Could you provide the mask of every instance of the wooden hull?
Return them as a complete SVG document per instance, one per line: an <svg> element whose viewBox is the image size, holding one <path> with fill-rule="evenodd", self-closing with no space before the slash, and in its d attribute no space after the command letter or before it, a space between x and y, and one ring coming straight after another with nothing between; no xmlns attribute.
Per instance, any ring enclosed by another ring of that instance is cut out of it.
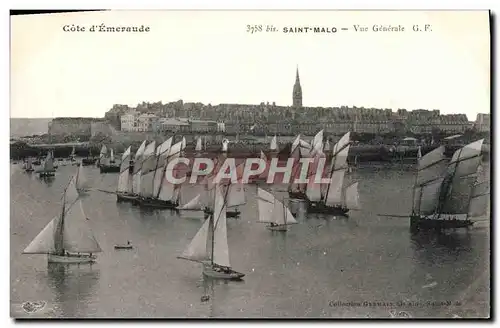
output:
<svg viewBox="0 0 500 328"><path fill-rule="evenodd" d="M131 245L116 245L115 244L114 249L119 250L129 250L133 249L133 246Z"/></svg>
<svg viewBox="0 0 500 328"><path fill-rule="evenodd" d="M118 166L100 166L100 173L119 173L120 171L120 167Z"/></svg>
<svg viewBox="0 0 500 328"><path fill-rule="evenodd" d="M163 201L158 199L148 198L137 198L137 202L140 207L151 208L164 209L179 210L176 208L180 205L178 203L174 203L169 201Z"/></svg>
<svg viewBox="0 0 500 328"><path fill-rule="evenodd" d="M272 231L280 231L285 232L283 231L288 231L288 226L286 225L277 225L271 226L273 225L269 225L267 226L266 227L266 228Z"/></svg>
<svg viewBox="0 0 500 328"><path fill-rule="evenodd" d="M226 217L229 218L237 218L239 217L241 213L239 210L236 209L232 211L226 210ZM213 211L209 209L204 209L205 217L206 218L207 218L211 215L213 215Z"/></svg>
<svg viewBox="0 0 500 328"><path fill-rule="evenodd" d="M62 256L58 255L50 254L48 256L48 262L51 263L55 263L76 264L80 264L91 263L95 262L96 258L95 254L94 256L87 255L76 255L72 254L68 256L66 255Z"/></svg>
<svg viewBox="0 0 500 328"><path fill-rule="evenodd" d="M410 230L415 233L422 231L430 231L428 230L440 231L448 229L469 228L475 223L468 219L463 220L453 219L435 219L431 218L412 215L410 218Z"/></svg>
<svg viewBox="0 0 500 328"><path fill-rule="evenodd" d="M241 273L240 273L233 270L229 270L229 272L225 272L221 270L219 272L216 267L209 265L208 265L204 267L203 274L205 276L212 279L234 280L240 280L246 275Z"/></svg>
<svg viewBox="0 0 500 328"><path fill-rule="evenodd" d="M293 199L299 199L308 200L307 195L305 193L301 192L288 191L289 197Z"/></svg>
<svg viewBox="0 0 500 328"><path fill-rule="evenodd" d="M132 202L136 201L139 196L137 195L121 193L118 193L116 194L117 198L117 202Z"/></svg>
<svg viewBox="0 0 500 328"><path fill-rule="evenodd" d="M328 206L321 202L310 202L308 206L308 213L323 214L327 214L331 215L348 217L347 213L349 212L349 209L339 206Z"/></svg>

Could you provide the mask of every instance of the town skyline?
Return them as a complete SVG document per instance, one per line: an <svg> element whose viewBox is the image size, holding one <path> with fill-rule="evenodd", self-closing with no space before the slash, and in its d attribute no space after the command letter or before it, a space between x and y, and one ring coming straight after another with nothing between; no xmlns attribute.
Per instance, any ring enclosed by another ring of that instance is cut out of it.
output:
<svg viewBox="0 0 500 328"><path fill-rule="evenodd" d="M283 107L292 106L292 91L297 66L299 66L304 108L320 107L325 108L349 107L390 109L394 112L401 108L411 111L417 109L440 110L442 114L466 114L469 121L475 120L477 113L490 113L489 44L489 12L285 12L154 12L101 12L12 17L11 117L21 118L86 117L101 117L117 103L134 107L142 103L168 103L182 99L185 103L257 105L268 102ZM348 25L354 18L361 24L369 25L378 21L419 21L432 24L438 30L431 35L411 34L369 34L307 35L268 34L254 35L247 33L240 21L256 21L282 26L301 24L331 25L331 20ZM146 24L152 28L148 34L117 34L63 33L61 27L70 22L86 25L102 20L109 24ZM461 24L464 19L475 22L466 27ZM172 33L174 25L183 33Z"/></svg>

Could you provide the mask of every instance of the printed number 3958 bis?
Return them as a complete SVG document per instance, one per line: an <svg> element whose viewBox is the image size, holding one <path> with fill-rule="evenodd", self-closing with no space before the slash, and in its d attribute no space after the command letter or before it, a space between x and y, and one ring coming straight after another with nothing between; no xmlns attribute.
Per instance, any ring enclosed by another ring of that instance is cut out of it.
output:
<svg viewBox="0 0 500 328"><path fill-rule="evenodd" d="M262 25L247 25L247 32L253 33L257 32L261 32L263 28Z"/></svg>

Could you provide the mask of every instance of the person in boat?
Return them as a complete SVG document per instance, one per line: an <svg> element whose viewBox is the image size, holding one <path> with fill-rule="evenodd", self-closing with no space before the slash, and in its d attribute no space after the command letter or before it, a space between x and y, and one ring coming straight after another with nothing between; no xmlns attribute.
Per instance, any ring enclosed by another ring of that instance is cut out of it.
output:
<svg viewBox="0 0 500 328"><path fill-rule="evenodd" d="M273 222L272 223L271 221L270 226L273 227L277 226L277 224Z"/></svg>
<svg viewBox="0 0 500 328"><path fill-rule="evenodd" d="M127 241L127 245L130 245L130 241Z"/></svg>

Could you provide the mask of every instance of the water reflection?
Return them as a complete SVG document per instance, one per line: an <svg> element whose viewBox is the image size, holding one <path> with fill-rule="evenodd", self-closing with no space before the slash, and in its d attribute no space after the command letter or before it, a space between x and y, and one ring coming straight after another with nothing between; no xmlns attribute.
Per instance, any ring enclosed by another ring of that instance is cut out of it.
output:
<svg viewBox="0 0 500 328"><path fill-rule="evenodd" d="M58 307L54 309L59 316L70 317L80 317L89 315L87 308L89 299L95 296L95 289L100 277L99 270L92 265L73 265L54 263L49 263L47 269L46 273L39 273L38 279L40 283L46 283L54 293L54 302Z"/></svg>
<svg viewBox="0 0 500 328"><path fill-rule="evenodd" d="M236 284L240 285L245 283L244 280L237 281L221 280L204 277L202 283L202 289L203 291L200 300L203 304L208 304L208 317L212 318L230 316L229 312L227 308L227 301L230 301L229 297L231 297L231 287Z"/></svg>

